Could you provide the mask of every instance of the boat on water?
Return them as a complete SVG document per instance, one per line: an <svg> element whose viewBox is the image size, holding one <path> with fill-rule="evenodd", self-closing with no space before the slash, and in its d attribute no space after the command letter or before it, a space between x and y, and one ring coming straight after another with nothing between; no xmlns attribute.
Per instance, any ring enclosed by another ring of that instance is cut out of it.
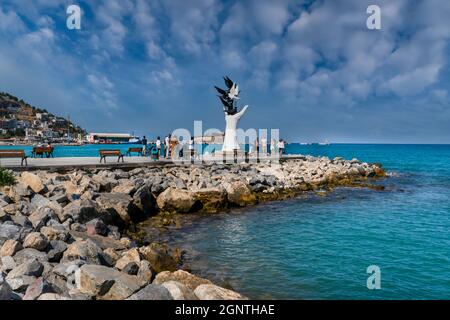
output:
<svg viewBox="0 0 450 320"><path fill-rule="evenodd" d="M326 145L330 145L331 143L327 140L323 141L325 142L319 142L318 145L322 145L322 146Z"/></svg>

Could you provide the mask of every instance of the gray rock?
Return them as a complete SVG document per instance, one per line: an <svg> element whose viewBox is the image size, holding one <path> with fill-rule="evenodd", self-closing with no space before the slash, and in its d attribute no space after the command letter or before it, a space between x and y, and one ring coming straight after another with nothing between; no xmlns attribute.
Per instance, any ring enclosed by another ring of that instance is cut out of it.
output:
<svg viewBox="0 0 450 320"><path fill-rule="evenodd" d="M64 206L62 216L59 220L64 221L71 216L74 222L85 223L91 220L96 218L100 218L107 223L110 221L110 217L108 215L102 214L100 209L96 202L89 200L77 200L70 203L65 207Z"/></svg>
<svg viewBox="0 0 450 320"><path fill-rule="evenodd" d="M173 298L169 291L164 286L160 285L152 284L147 285L147 286L136 293L130 296L127 300L173 300Z"/></svg>
<svg viewBox="0 0 450 320"><path fill-rule="evenodd" d="M41 276L44 269L44 267L42 263L35 259L30 260L26 261L25 262L19 265L10 271L7 276L6 279L11 279L20 277L25 275L26 276L32 276L37 277Z"/></svg>
<svg viewBox="0 0 450 320"><path fill-rule="evenodd" d="M29 234L28 234L24 240L23 245L24 248L30 248L35 249L40 251L44 251L47 247L49 243L48 239L42 234L38 232L33 232Z"/></svg>
<svg viewBox="0 0 450 320"><path fill-rule="evenodd" d="M0 271L3 271L8 272L16 267L17 265L13 258L10 256L5 256L1 258L1 267Z"/></svg>
<svg viewBox="0 0 450 320"><path fill-rule="evenodd" d="M23 276L19 277L7 279L6 280L6 281L14 292L25 292L29 285L31 285L36 279L36 277L32 276Z"/></svg>
<svg viewBox="0 0 450 320"><path fill-rule="evenodd" d="M67 262L75 260L82 260L90 264L102 264L104 261L103 252L101 248L95 243L89 239L79 241L81 240L76 241L69 245L63 255L62 262Z"/></svg>
<svg viewBox="0 0 450 320"><path fill-rule="evenodd" d="M17 252L14 256L14 261L15 259L16 264L21 264L29 260L35 259L42 263L43 262L47 262L48 260L47 254L45 252L41 252L35 249L30 248L26 248Z"/></svg>
<svg viewBox="0 0 450 320"><path fill-rule="evenodd" d="M16 214L11 217L11 218L14 223L23 227L31 228L33 226L31 222L28 218L28 217L20 213L16 213Z"/></svg>
<svg viewBox="0 0 450 320"><path fill-rule="evenodd" d="M8 224L4 223L0 225L0 245L2 245L6 240L10 239L17 240L20 238L21 234L21 228L18 226L12 224Z"/></svg>
<svg viewBox="0 0 450 320"><path fill-rule="evenodd" d="M10 286L7 282L1 281L0 282L0 301L7 300L12 300L13 296L13 294L12 290Z"/></svg>
<svg viewBox="0 0 450 320"><path fill-rule="evenodd" d="M133 198L134 205L137 207L144 217L156 213L157 210L156 205L156 201L152 194L148 185L145 185L141 187L134 193ZM138 220L143 217L142 216L140 217L132 217L133 220Z"/></svg>
<svg viewBox="0 0 450 320"><path fill-rule="evenodd" d="M175 281L168 281L161 284L170 292L170 293L174 300L196 300L198 299L194 292L185 285L179 282Z"/></svg>
<svg viewBox="0 0 450 320"><path fill-rule="evenodd" d="M136 214L136 206L132 202L133 199L127 194L119 193L104 193L99 196L96 200L97 204L104 210L110 213L111 216L118 216L124 221L122 222L128 223L132 220L132 216Z"/></svg>
<svg viewBox="0 0 450 320"><path fill-rule="evenodd" d="M137 275L139 270L139 267L137 263L135 262L130 262L122 269L122 273L123 272L130 275Z"/></svg>
<svg viewBox="0 0 450 320"><path fill-rule="evenodd" d="M52 240L51 242L50 240L50 245L51 249L50 249L47 254L49 263L50 262L58 262L62 259L63 254L67 249L67 245L64 241L58 240Z"/></svg>
<svg viewBox="0 0 450 320"><path fill-rule="evenodd" d="M211 284L204 284L197 287L194 292L197 297L201 300L247 300L247 298L234 291L230 290Z"/></svg>

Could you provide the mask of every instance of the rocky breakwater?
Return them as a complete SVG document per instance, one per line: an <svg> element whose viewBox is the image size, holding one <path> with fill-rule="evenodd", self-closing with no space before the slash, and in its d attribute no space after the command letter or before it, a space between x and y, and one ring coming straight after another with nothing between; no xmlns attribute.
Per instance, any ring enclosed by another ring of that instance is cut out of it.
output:
<svg viewBox="0 0 450 320"><path fill-rule="evenodd" d="M120 169L104 170L98 169L67 172L54 172L42 171L15 173L17 183L0 189L0 299L50 300L89 299L246 299L242 295L214 284L182 270L182 252L162 244L143 241L129 232L136 223L156 216L170 224L172 214L196 212L215 213L233 207L252 205L262 201L281 199L306 191L343 185L350 186L367 185L367 179L384 176L385 172L379 166L351 160L306 157L277 164L264 163L256 164L170 166L166 167L146 167L125 171Z"/></svg>

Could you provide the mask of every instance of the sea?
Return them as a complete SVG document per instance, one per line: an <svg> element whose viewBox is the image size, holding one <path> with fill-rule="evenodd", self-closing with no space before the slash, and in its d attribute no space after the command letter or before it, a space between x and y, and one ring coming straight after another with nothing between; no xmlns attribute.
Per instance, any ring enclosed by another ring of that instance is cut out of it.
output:
<svg viewBox="0 0 450 320"><path fill-rule="evenodd" d="M330 157L357 158L363 161L381 163L389 173L389 177L377 182L385 186L385 191L356 188L338 188L324 196L312 192L291 200L272 202L216 215L197 215L194 222L177 229L170 230L165 237L173 245L186 249L186 260L192 272L233 289L253 299L450 299L450 145L348 144L314 145L289 144L286 149L287 153ZM54 156L98 156L99 145L86 145L79 147L56 147ZM117 145L125 151L130 145ZM374 276L378 282L374 287Z"/></svg>
<svg viewBox="0 0 450 320"><path fill-rule="evenodd" d="M391 176L378 182L387 188L383 191L354 188L338 188L324 196L311 193L291 200L268 203L217 215L204 215L196 217L195 221L180 229L172 230L167 237L168 242L186 250L186 259L192 271L255 299L450 299L450 145L402 145L362 144L296 145L290 144L287 149L288 153L333 157L340 156L348 159L357 158L364 161L381 163Z"/></svg>

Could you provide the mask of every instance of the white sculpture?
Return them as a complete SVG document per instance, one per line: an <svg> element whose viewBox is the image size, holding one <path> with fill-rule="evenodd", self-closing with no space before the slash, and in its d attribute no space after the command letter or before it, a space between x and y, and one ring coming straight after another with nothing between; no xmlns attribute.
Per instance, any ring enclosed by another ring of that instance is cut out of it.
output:
<svg viewBox="0 0 450 320"><path fill-rule="evenodd" d="M228 89L229 90L225 90L215 87L217 91L221 94L219 97L224 107L226 125L224 141L222 149L223 152L234 152L240 148L237 137L237 126L240 119L244 114L248 107L248 105L244 106L241 111L238 112L237 108L234 101L239 99L239 86L227 77L224 77L225 83Z"/></svg>
<svg viewBox="0 0 450 320"><path fill-rule="evenodd" d="M240 148L237 137L237 125L240 119L246 111L249 105L245 105L241 111L233 115L227 114L225 112L225 118L226 124L224 141L222 149L223 152L232 152Z"/></svg>

